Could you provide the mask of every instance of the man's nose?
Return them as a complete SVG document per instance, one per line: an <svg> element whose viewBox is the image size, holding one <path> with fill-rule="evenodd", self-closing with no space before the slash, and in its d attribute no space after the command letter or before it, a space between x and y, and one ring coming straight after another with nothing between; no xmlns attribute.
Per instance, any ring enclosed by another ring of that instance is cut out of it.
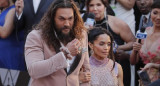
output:
<svg viewBox="0 0 160 86"><path fill-rule="evenodd" d="M159 19L160 19L160 14L156 17Z"/></svg>
<svg viewBox="0 0 160 86"><path fill-rule="evenodd" d="M141 6L145 5L145 0L141 0L140 2Z"/></svg>
<svg viewBox="0 0 160 86"><path fill-rule="evenodd" d="M65 26L69 26L70 25L68 20L65 20L64 24Z"/></svg>

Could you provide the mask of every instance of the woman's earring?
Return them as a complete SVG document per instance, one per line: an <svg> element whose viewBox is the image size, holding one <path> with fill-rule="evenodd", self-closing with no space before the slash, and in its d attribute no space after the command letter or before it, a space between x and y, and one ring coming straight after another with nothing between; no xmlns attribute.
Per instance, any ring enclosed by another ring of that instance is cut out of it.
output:
<svg viewBox="0 0 160 86"><path fill-rule="evenodd" d="M106 19L107 13L107 9L105 7L104 12L104 16Z"/></svg>
<svg viewBox="0 0 160 86"><path fill-rule="evenodd" d="M90 54L93 54L94 52L92 48L90 51Z"/></svg>

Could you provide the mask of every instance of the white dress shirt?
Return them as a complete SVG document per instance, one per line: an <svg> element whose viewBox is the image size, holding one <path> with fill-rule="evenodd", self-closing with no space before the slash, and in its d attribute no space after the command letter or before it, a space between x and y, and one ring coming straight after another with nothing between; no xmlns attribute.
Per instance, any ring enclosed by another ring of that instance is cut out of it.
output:
<svg viewBox="0 0 160 86"><path fill-rule="evenodd" d="M150 12L147 14L142 16L145 16L146 20L147 18L146 22L147 24L150 17Z"/></svg>
<svg viewBox="0 0 160 86"><path fill-rule="evenodd" d="M35 13L37 12L39 5L41 0L33 0L33 5Z"/></svg>
<svg viewBox="0 0 160 86"><path fill-rule="evenodd" d="M41 0L33 0L33 5L34 11L36 14L37 11ZM17 12L16 11L16 15L19 21L21 17L23 13L23 12L18 16Z"/></svg>

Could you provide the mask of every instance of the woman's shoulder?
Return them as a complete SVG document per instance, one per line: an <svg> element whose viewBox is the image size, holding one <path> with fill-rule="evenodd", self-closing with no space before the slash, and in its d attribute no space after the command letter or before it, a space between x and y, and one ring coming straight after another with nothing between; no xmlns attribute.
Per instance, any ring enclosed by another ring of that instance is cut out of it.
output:
<svg viewBox="0 0 160 86"><path fill-rule="evenodd" d="M111 26L115 28L117 28L117 30L122 30L127 28L128 30L129 27L125 22L117 17L113 16L108 15L110 16L108 16L108 21Z"/></svg>
<svg viewBox="0 0 160 86"><path fill-rule="evenodd" d="M117 69L122 68L120 64L116 62L115 63L115 67L113 68Z"/></svg>
<svg viewBox="0 0 160 86"><path fill-rule="evenodd" d="M112 60L110 60L111 64L113 65L115 63L113 70L115 73L117 77L118 75L118 74L122 69L121 65L119 63L115 62Z"/></svg>
<svg viewBox="0 0 160 86"><path fill-rule="evenodd" d="M122 20L119 18L115 16L108 15L109 21L111 21L115 23L117 25L126 25L126 23Z"/></svg>
<svg viewBox="0 0 160 86"><path fill-rule="evenodd" d="M13 5L9 7L5 10L8 10L8 13L15 13L15 5Z"/></svg>
<svg viewBox="0 0 160 86"><path fill-rule="evenodd" d="M15 13L15 8L13 8L9 10L7 14L7 16L13 16Z"/></svg>

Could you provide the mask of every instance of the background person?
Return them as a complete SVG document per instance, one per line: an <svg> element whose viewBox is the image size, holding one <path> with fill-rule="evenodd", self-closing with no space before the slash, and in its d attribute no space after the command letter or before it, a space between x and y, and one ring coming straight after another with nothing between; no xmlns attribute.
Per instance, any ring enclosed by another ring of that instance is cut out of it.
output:
<svg viewBox="0 0 160 86"><path fill-rule="evenodd" d="M43 16L46 12L48 8L50 5L54 0L16 0L15 7L16 5L16 16L14 18L14 23L16 24L14 24L17 30L22 30L24 31L23 36L23 40L25 41L28 34L32 29L32 27L36 24L38 24ZM17 79L21 82L24 81L26 81L22 83L27 83L26 86L27 86L27 85L29 82L30 78L28 73L26 72L20 72L19 78ZM24 44L23 45L22 49L23 48L22 50L24 50ZM21 83L17 83L20 84L22 86L22 85L25 86ZM27 70L26 66L25 67ZM24 79L26 80L21 80Z"/></svg>
<svg viewBox="0 0 160 86"><path fill-rule="evenodd" d="M32 30L32 26L39 23L39 22L43 16L44 14L47 10L50 5L54 0L17 0L15 4L16 6L16 13L15 20L15 24L18 30L19 29L23 29L24 31L24 39L26 39L26 37L31 30Z"/></svg>
<svg viewBox="0 0 160 86"><path fill-rule="evenodd" d="M136 64L139 60L141 58L144 64L151 63L155 63L160 64L159 51L160 51L159 48L160 47L159 43L160 39L159 40L160 36L160 28L159 30L160 26L160 22L159 24L160 16L160 1L156 0L155 0L151 7L152 11L151 9L151 18L153 25L153 27L148 27L146 30L147 34L147 38L141 42L143 44L141 44L137 42L136 41L133 45L133 49L130 59L131 64ZM158 79L158 77L157 77L159 73L159 71L157 69L153 68L151 68L149 72L149 70L147 71L151 80L151 82L152 82Z"/></svg>
<svg viewBox="0 0 160 86"><path fill-rule="evenodd" d="M3 68L12 69L21 70L25 70L25 65L23 55L23 49L24 41L22 36L23 32L24 31L19 31L15 30L14 26L14 22L15 6L14 4L15 0L1 0L0 5L3 9L1 14L0 15L0 67Z"/></svg>
<svg viewBox="0 0 160 86"><path fill-rule="evenodd" d="M135 2L137 0L108 0L109 3L115 13L115 16L121 19L126 23L127 23L131 30L134 35L135 35L135 18L134 11L133 6L134 8Z"/></svg>
<svg viewBox="0 0 160 86"><path fill-rule="evenodd" d="M139 29L139 31L141 27L145 24L146 27L153 26L153 22L152 24L150 13L151 13L151 5L153 4L153 0L136 0L136 4L141 13L142 14L140 20Z"/></svg>
<svg viewBox="0 0 160 86"><path fill-rule="evenodd" d="M153 26L153 22L152 24L150 13L151 13L151 6L153 2L153 0L136 0L136 4L138 9L136 10L139 10L142 15L141 14L140 20L138 24L139 24L139 27L136 29L139 30L143 27L142 26L148 27ZM141 59L139 61L135 66L135 72L139 70L140 68L144 67L144 65ZM138 83L139 77L137 73L135 73L136 83L135 82L136 86L138 86Z"/></svg>
<svg viewBox="0 0 160 86"><path fill-rule="evenodd" d="M116 43L117 45L118 43L118 48L116 49L115 56L116 60L121 64L124 74L124 84L125 86L129 86L130 84L130 70L129 53L128 55L125 51L131 50L132 49L132 45L135 40L134 36L129 27L125 22L121 20L114 16L108 15L107 16L108 12L106 12L107 7L108 3L107 4L106 0L87 0L86 5L87 5L86 8L87 6L87 11L95 14L95 22L94 26L98 27L102 27L109 31L112 35Z"/></svg>

